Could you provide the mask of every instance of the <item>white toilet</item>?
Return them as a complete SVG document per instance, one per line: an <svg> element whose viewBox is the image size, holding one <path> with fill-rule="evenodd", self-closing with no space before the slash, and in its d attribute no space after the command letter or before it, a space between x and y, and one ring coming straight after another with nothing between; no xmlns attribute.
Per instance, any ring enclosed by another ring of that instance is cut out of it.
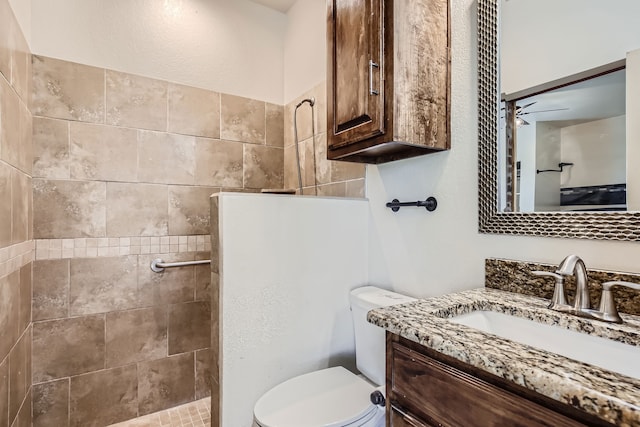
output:
<svg viewBox="0 0 640 427"><path fill-rule="evenodd" d="M385 425L385 407L371 403L370 394L385 383L385 335L384 330L367 322L366 317L368 311L375 308L416 301L413 298L370 286L354 289L350 294L350 301L355 334L356 358L356 366L367 379L353 373L342 367L335 367L309 373L288 380L276 386L264 394L257 402L254 408L254 425L260 427L381 427Z"/></svg>

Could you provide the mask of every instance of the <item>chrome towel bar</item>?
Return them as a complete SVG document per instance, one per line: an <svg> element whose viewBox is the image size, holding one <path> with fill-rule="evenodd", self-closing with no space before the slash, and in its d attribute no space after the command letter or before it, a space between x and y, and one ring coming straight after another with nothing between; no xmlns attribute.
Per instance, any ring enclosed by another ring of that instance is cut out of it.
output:
<svg viewBox="0 0 640 427"><path fill-rule="evenodd" d="M150 266L151 270L158 273L164 271L165 268L181 267L186 266L207 264L211 264L211 260L199 260L178 262L170 263L165 263L162 259L158 258L152 261Z"/></svg>

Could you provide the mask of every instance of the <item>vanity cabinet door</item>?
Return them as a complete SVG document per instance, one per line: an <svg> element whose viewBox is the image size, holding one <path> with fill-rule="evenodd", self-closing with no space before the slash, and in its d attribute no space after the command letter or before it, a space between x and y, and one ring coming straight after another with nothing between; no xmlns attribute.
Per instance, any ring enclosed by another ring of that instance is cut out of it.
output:
<svg viewBox="0 0 640 427"><path fill-rule="evenodd" d="M369 163L381 163L450 149L450 53L449 0L327 0L327 159Z"/></svg>
<svg viewBox="0 0 640 427"><path fill-rule="evenodd" d="M382 56L383 30L383 0L328 0L329 13L328 26L329 35L330 67L328 88L330 95L328 104L330 135L328 142L330 148L335 149L353 143L384 134L384 93L382 76L384 64Z"/></svg>
<svg viewBox="0 0 640 427"><path fill-rule="evenodd" d="M410 426L413 418L427 425L478 427L504 426L519 427L545 426L550 427L574 427L591 425L577 421L539 404L474 376L399 343L390 341L387 380L388 399L392 407L403 408L402 412L413 414L408 418L392 412L389 424L399 426Z"/></svg>
<svg viewBox="0 0 640 427"><path fill-rule="evenodd" d="M390 427L436 427L433 425L424 423L416 418L392 406L390 416Z"/></svg>

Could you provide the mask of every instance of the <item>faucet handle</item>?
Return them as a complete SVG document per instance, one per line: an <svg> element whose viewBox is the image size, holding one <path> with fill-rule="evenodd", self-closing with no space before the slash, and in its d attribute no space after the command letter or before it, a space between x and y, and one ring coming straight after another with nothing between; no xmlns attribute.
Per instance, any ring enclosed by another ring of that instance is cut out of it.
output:
<svg viewBox="0 0 640 427"><path fill-rule="evenodd" d="M603 287L600 303L599 310L603 319L611 322L622 323L622 320L618 312L613 295L611 291L614 286L622 286L636 290L640 290L640 284L621 281L610 281L602 284L602 289Z"/></svg>
<svg viewBox="0 0 640 427"><path fill-rule="evenodd" d="M569 305L567 301L566 293L564 287L564 276L560 274L552 272L544 271L532 271L533 275L545 277L551 277L555 279L555 287L553 296L548 308L553 309L560 310L564 311Z"/></svg>

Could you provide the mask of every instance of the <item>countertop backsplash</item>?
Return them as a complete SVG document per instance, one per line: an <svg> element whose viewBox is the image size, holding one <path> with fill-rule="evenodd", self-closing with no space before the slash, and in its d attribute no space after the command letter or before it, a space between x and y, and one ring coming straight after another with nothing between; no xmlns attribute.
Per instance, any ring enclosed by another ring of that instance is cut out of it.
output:
<svg viewBox="0 0 640 427"><path fill-rule="evenodd" d="M555 283L551 278L535 276L530 272L537 270L546 271L553 271L557 270L557 265L532 262L488 258L485 262L485 287L550 299L553 294ZM601 284L608 281L623 281L635 283L640 283L640 273L626 273L587 269L591 302L593 307L597 308L599 303L602 288ZM640 315L640 292L621 287L615 287L613 291L619 312L636 315ZM568 276L565 282L568 298L572 299L575 294L575 281L573 276Z"/></svg>

